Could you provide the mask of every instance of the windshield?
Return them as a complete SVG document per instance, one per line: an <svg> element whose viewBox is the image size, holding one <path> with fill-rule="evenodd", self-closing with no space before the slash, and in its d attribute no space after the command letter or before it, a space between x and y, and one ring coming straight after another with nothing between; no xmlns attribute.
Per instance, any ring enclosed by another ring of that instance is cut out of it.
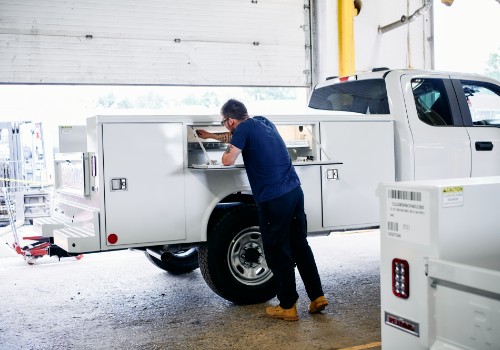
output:
<svg viewBox="0 0 500 350"><path fill-rule="evenodd" d="M312 93L309 103L310 108L325 110L352 112L362 114L390 114L388 100L385 82L383 79L370 79L368 80L362 80L350 81L331 85L315 89Z"/></svg>

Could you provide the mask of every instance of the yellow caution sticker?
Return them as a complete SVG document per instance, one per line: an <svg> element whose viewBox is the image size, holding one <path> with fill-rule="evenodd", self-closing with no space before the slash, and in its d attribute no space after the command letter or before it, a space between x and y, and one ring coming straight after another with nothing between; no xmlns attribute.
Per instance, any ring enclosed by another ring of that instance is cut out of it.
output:
<svg viewBox="0 0 500 350"><path fill-rule="evenodd" d="M442 189L442 201L443 207L454 207L463 206L464 204L464 190L463 186L455 186L451 187L446 187Z"/></svg>
<svg viewBox="0 0 500 350"><path fill-rule="evenodd" d="M445 193L452 193L463 192L463 186L456 186L452 187L447 187L443 188L442 192Z"/></svg>
<svg viewBox="0 0 500 350"><path fill-rule="evenodd" d="M73 130L73 126L60 126L60 130L62 134L67 134L72 133Z"/></svg>

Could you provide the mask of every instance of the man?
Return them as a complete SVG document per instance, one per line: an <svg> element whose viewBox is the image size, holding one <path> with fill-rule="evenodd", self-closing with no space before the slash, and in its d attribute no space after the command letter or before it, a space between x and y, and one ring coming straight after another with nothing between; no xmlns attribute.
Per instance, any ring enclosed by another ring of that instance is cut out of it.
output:
<svg viewBox="0 0 500 350"><path fill-rule="evenodd" d="M266 314L270 317L293 321L298 320L296 305L298 294L296 290L295 264L305 285L306 291L310 299L309 313L321 312L329 304L323 292L314 256L307 241L307 224L304 209L304 197L298 177L293 166L285 144L274 124L264 117L258 116L250 118L244 104L231 98L221 107L222 123L230 133L210 133L204 130L196 130L200 138L211 138L230 143L222 158L222 164L227 166L234 164L238 156L242 154L247 174L254 197L259 209L260 228L267 262L277 279L279 287L278 295L279 305L266 308Z"/></svg>

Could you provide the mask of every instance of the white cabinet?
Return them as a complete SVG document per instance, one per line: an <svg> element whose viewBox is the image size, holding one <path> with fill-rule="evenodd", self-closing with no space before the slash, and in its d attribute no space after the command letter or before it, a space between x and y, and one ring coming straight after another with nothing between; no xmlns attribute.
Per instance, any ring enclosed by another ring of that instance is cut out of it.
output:
<svg viewBox="0 0 500 350"><path fill-rule="evenodd" d="M104 162L103 181L105 207L104 218L107 240L107 244L116 245L152 242L179 240L185 238L184 157L182 123L110 123L102 125L102 154ZM116 242L110 241L110 235L114 235Z"/></svg>
<svg viewBox="0 0 500 350"><path fill-rule="evenodd" d="M394 157L394 138L393 123L389 121L340 121L338 122L323 122L320 127L322 145L333 159L340 161L343 165L329 166L323 166L321 175L322 193L323 227L335 229L377 226L379 221L378 201L374 193L380 182L389 181L394 181L395 172Z"/></svg>

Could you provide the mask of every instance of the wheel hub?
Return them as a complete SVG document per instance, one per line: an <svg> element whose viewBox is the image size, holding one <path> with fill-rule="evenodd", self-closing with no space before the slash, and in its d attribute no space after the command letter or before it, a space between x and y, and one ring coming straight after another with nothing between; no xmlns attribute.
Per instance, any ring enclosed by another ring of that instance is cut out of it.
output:
<svg viewBox="0 0 500 350"><path fill-rule="evenodd" d="M241 263L247 267L256 267L261 261L263 257L263 253L261 248L255 243L251 242L251 243L246 244L241 251L240 257Z"/></svg>

